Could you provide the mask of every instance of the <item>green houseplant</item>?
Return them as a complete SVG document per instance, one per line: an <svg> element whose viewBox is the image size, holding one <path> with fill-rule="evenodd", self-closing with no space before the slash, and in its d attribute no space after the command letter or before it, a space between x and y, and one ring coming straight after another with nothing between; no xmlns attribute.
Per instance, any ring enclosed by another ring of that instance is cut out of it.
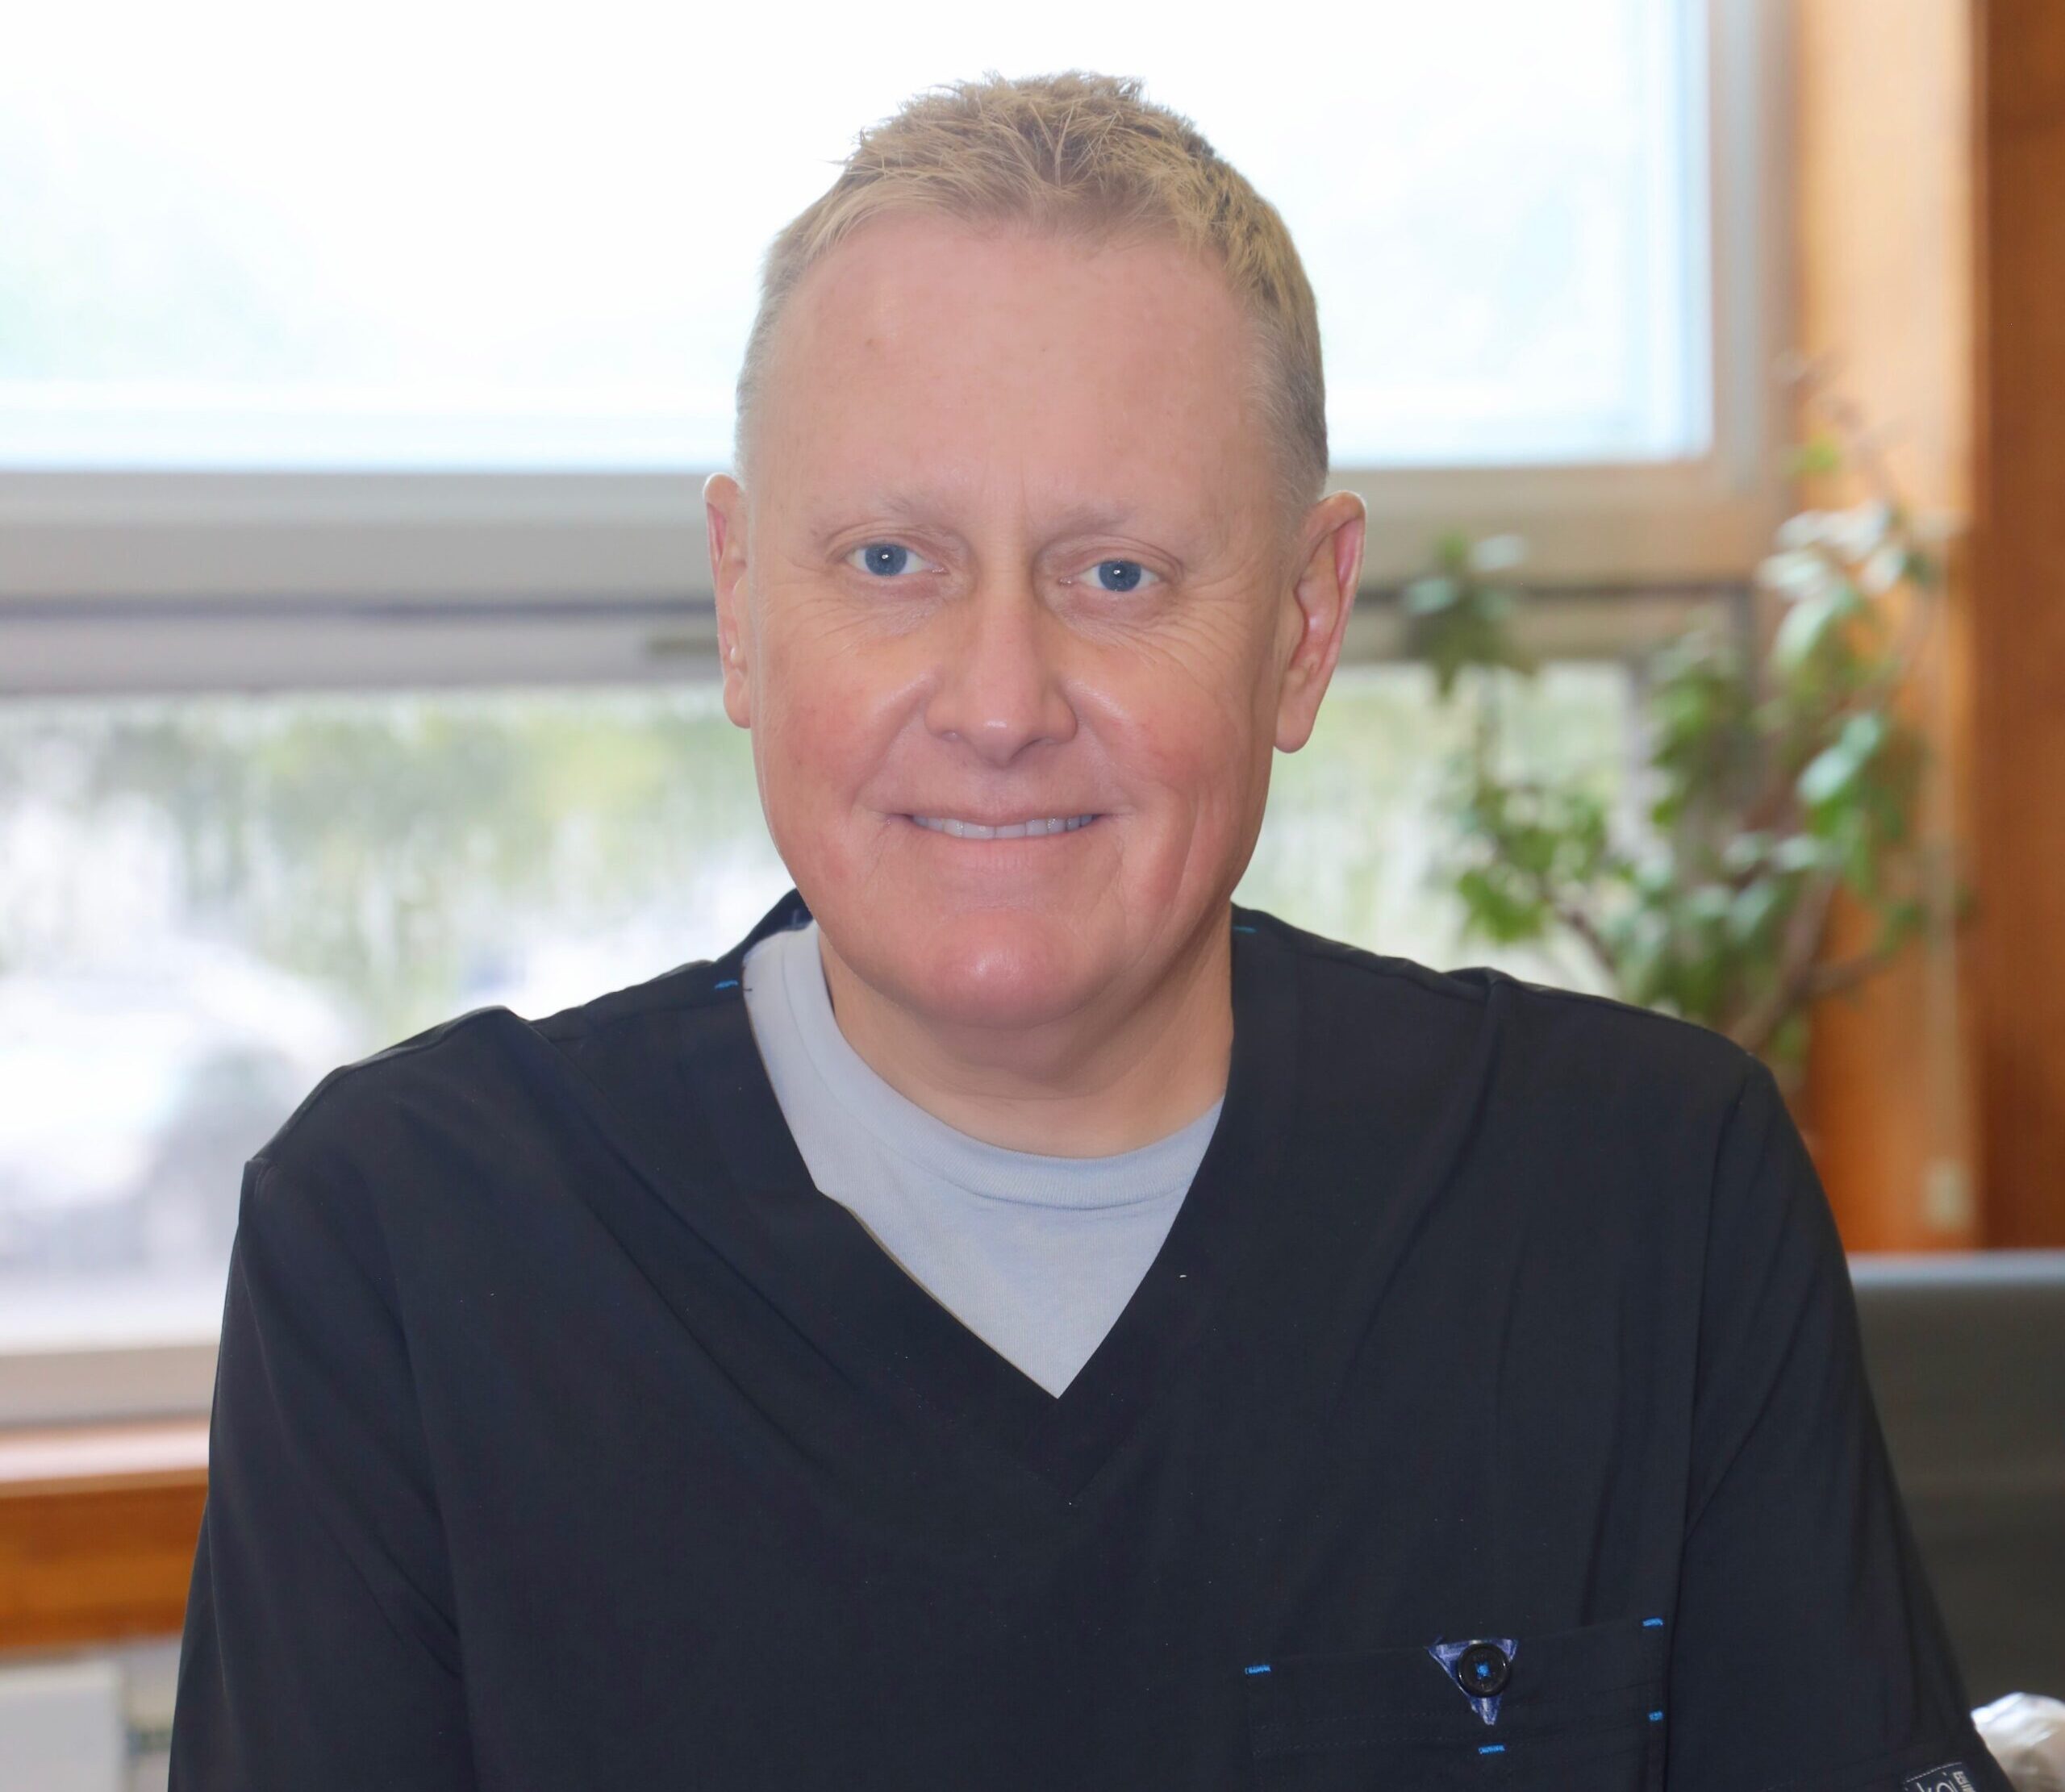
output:
<svg viewBox="0 0 2065 1792"><path fill-rule="evenodd" d="M1652 660L1645 707L1644 825L1635 839L1616 832L1610 798L1595 778L1540 774L1512 764L1502 736L1504 698L1537 668L1514 630L1528 594L1513 575L1522 554L1515 538L1447 536L1436 544L1432 568L1404 592L1408 651L1430 665L1441 701L1470 706L1469 744L1447 768L1450 831L1437 871L1463 905L1466 934L1505 944L1571 936L1603 969L1615 994L1712 1026L1764 1058L1788 1087L1796 1086L1813 1002L1860 983L1888 961L1943 902L1934 855L1916 827L1925 742L1897 703L1938 607L1942 573L1927 531L1902 500L1853 410L1813 384L1804 396L1817 427L1793 458L1796 473L1857 472L1869 495L1848 509L1803 511L1783 524L1757 577L1781 613L1759 652L1748 654L1723 631L1698 626L1669 642ZM1824 933L1837 890L1848 888L1877 919L1869 947L1834 962L1824 956Z"/></svg>

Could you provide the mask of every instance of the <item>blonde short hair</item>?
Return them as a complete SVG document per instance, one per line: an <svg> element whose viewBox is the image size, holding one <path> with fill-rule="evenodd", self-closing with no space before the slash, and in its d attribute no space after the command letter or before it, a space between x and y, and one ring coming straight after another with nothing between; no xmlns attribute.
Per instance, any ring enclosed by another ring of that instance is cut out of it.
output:
<svg viewBox="0 0 2065 1792"><path fill-rule="evenodd" d="M863 222L890 211L932 211L977 225L1014 223L1090 241L1165 238L1199 252L1222 269L1260 339L1254 398L1279 445L1283 498L1295 515L1322 494L1328 465L1324 383L1316 301L1283 218L1183 115L1140 98L1140 81L1073 70L1045 75L948 83L915 94L892 116L863 131L832 185L780 231L764 256L760 301L737 383L735 458L742 475L748 464L753 416L775 327L788 298L806 271Z"/></svg>

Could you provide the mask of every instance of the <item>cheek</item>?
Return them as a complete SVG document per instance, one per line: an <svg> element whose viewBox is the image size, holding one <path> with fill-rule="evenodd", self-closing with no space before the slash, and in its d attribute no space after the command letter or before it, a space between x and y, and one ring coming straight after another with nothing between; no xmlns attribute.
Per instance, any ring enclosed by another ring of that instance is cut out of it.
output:
<svg viewBox="0 0 2065 1792"><path fill-rule="evenodd" d="M893 706L856 660L806 648L771 651L764 661L761 688L756 696L756 731L770 780L804 802L860 788L879 761L894 733Z"/></svg>
<svg viewBox="0 0 2065 1792"><path fill-rule="evenodd" d="M1129 667L1106 683L1100 729L1112 745L1114 757L1145 790L1158 790L1198 827L1208 827L1220 820L1237 822L1251 800L1258 761L1265 762L1273 737L1259 725L1255 681L1241 669L1237 653L1194 652L1161 654Z"/></svg>

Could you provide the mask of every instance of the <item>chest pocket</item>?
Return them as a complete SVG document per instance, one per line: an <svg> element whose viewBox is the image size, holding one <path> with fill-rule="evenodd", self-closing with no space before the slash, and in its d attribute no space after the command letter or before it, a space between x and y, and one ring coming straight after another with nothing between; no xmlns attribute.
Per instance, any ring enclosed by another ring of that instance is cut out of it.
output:
<svg viewBox="0 0 2065 1792"><path fill-rule="evenodd" d="M1258 1792L1378 1792L1378 1789L1587 1788L1588 1792L1652 1792L1663 1784L1666 1651L1662 1627L1631 1618L1557 1632L1516 1636L1507 1679L1491 1724L1424 1645L1279 1657L1244 1676L1249 1739Z"/></svg>

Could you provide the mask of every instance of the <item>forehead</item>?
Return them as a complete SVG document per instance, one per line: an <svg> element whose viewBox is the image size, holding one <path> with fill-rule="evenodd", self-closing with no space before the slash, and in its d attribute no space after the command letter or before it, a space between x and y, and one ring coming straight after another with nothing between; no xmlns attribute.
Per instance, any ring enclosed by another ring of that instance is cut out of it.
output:
<svg viewBox="0 0 2065 1792"><path fill-rule="evenodd" d="M928 491L980 490L1000 480L1074 503L1190 496L1194 502L1224 502L1229 486L1252 488L1261 433L1249 393L1254 340L1249 324L1222 274L1176 244L1160 240L1096 244L1010 227L980 228L930 215L899 215L870 220L814 265L797 285L778 327L764 398L767 472L791 488L827 491L908 481Z"/></svg>

